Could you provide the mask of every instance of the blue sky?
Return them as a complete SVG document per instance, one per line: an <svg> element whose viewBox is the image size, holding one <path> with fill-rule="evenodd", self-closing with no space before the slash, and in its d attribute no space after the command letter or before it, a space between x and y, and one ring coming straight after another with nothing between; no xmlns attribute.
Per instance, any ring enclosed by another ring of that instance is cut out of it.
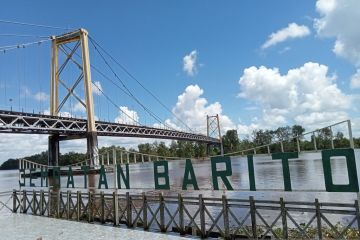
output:
<svg viewBox="0 0 360 240"><path fill-rule="evenodd" d="M308 130L348 118L352 119L355 129L359 128L359 112L358 108L360 80L360 59L359 33L354 23L360 20L357 10L360 6L357 0L283 1L149 1L132 1L69 1L63 1L55 7L52 1L7 1L3 3L1 19L73 28L85 27L92 37L107 50L178 116L194 129L204 131L206 114L220 113L223 130L236 128L241 136L249 134L256 128L275 128L283 125L302 124ZM0 108L9 108L11 104L15 110L24 108L28 111L48 111L48 103L50 67L50 43L44 43L39 46L9 51L0 55ZM122 109L142 123L152 125L156 123L151 117L142 111L140 107L111 84L93 71L93 80L99 82L102 88ZM0 46L36 41L39 38L3 36L5 34L26 34L46 36L63 32L59 30L4 24L0 23ZM116 67L116 72L139 99L169 125L182 127L174 118L120 69ZM113 121L129 121L100 94L95 94L96 114L98 118ZM115 79L92 47L90 54L92 63ZM77 116L85 115L74 103L62 110ZM40 144L39 150L46 149L46 145ZM9 143L1 141L2 148ZM40 143L47 143L41 136ZM10 156L2 152L2 158ZM138 143L131 140L132 145ZM73 81L69 74L69 81Z"/></svg>

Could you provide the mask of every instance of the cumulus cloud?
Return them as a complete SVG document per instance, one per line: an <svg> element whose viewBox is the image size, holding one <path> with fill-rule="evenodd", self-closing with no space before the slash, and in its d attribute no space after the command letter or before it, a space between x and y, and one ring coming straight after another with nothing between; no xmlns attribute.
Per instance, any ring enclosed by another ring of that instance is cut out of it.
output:
<svg viewBox="0 0 360 240"><path fill-rule="evenodd" d="M128 124L138 124L139 120L139 117L137 112L133 110L130 110L128 107L124 106L120 106L119 113L119 115L115 118L115 122L117 123Z"/></svg>
<svg viewBox="0 0 360 240"><path fill-rule="evenodd" d="M102 94L103 89L101 84L100 81L95 81L93 84L92 90L94 94L95 94L99 96Z"/></svg>
<svg viewBox="0 0 360 240"><path fill-rule="evenodd" d="M280 125L290 124L292 122L306 126L309 128L316 127L343 120L348 117L346 110L350 109L352 102L352 97L342 92L336 84L336 76L329 75L327 66L311 62L309 62L298 68L291 69L285 74L281 74L278 68L257 67L253 66L245 69L239 81L241 91L239 96L255 102L262 107L262 120L255 123L267 127L276 127ZM246 130L243 124L241 127Z"/></svg>
<svg viewBox="0 0 360 240"><path fill-rule="evenodd" d="M72 111L76 112L80 112L82 113L86 112L86 109L78 100L74 105L72 109ZM83 102L85 102L84 99Z"/></svg>
<svg viewBox="0 0 360 240"><path fill-rule="evenodd" d="M34 96L34 98L38 101L47 101L49 99L49 95L44 92L37 92Z"/></svg>
<svg viewBox="0 0 360 240"><path fill-rule="evenodd" d="M360 6L360 1L356 0L318 0L316 3L316 8L321 17L315 19L314 26L319 36L335 38L333 49L333 51L336 55L344 58L351 62L358 70L356 74L352 78L350 83L352 88L356 87L360 65L360 32L356 23L360 21L360 16L359 12Z"/></svg>
<svg viewBox="0 0 360 240"><path fill-rule="evenodd" d="M194 76L197 72L197 60L198 54L197 50L192 50L191 53L183 57L183 70L190 76Z"/></svg>
<svg viewBox="0 0 360 240"><path fill-rule="evenodd" d="M236 127L230 118L222 113L222 105L218 102L211 103L209 104L206 98L202 97L205 91L197 85L189 85L182 94L179 94L177 102L175 106L172 110L175 115L184 122L188 126L192 129L202 133L202 134L206 134L206 116L214 115L219 114L220 122L220 126L223 134L230 129L235 129ZM167 119L165 122L171 126L177 126L178 130L180 128L186 130L183 124L174 118L175 119Z"/></svg>
<svg viewBox="0 0 360 240"><path fill-rule="evenodd" d="M286 41L290 39L298 38L302 38L307 36L310 35L310 31L308 27L304 25L299 25L295 23L291 23L286 27L270 34L267 41L260 48L265 49L275 45L282 42Z"/></svg>
<svg viewBox="0 0 360 240"><path fill-rule="evenodd" d="M358 69L356 73L351 77L351 82L350 84L351 88L355 89L356 88L360 88L360 69Z"/></svg>

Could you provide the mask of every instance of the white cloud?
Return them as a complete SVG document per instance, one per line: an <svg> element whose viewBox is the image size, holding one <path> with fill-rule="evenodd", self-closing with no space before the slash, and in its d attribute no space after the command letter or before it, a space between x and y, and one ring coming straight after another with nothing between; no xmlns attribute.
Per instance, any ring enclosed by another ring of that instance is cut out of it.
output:
<svg viewBox="0 0 360 240"><path fill-rule="evenodd" d="M103 89L101 84L100 81L95 81L93 84L92 89L93 93L99 96L103 94L102 93Z"/></svg>
<svg viewBox="0 0 360 240"><path fill-rule="evenodd" d="M73 105L72 111L77 112L85 113L86 112L86 108L78 101L77 100L74 106ZM83 102L85 102L84 99Z"/></svg>
<svg viewBox="0 0 360 240"><path fill-rule="evenodd" d="M314 26L319 36L328 37L333 37L336 39L334 45L333 50L336 55L343 57L353 63L355 66L360 67L360 32L357 23L360 22L360 13L359 15L360 4L360 0L318 0L316 4L316 8L321 17L315 20Z"/></svg>
<svg viewBox="0 0 360 240"><path fill-rule="evenodd" d="M298 68L290 69L286 74L282 75L277 68L267 68L263 66L258 68L254 66L245 69L239 81L241 89L239 96L255 102L262 107L262 119L255 123L259 126L264 127L277 127L280 125L295 123L300 124L309 128L315 128L320 125L324 125L338 121L345 120L348 116L346 112L351 106L352 102L352 97L343 93L336 85L336 76L328 76L328 67L317 63L309 62ZM244 131L246 132L245 126L241 125Z"/></svg>
<svg viewBox="0 0 360 240"><path fill-rule="evenodd" d="M34 96L34 98L38 101L47 101L49 99L49 95L44 92L37 92Z"/></svg>
<svg viewBox="0 0 360 240"><path fill-rule="evenodd" d="M355 89L356 88L360 88L360 69L358 69L356 73L351 77L351 82L350 84L351 88Z"/></svg>
<svg viewBox="0 0 360 240"><path fill-rule="evenodd" d="M227 130L236 128L235 124L232 121L228 116L222 114L222 107L220 103L216 102L209 104L205 97L201 97L205 91L197 85L189 85L182 94L178 96L178 100L175 106L172 110L174 114L193 130L195 130L203 134L206 134L206 116L219 114L220 124L223 135ZM180 128L186 131L186 127L180 122L176 118L166 120L166 123L171 126L176 126L176 130Z"/></svg>
<svg viewBox="0 0 360 240"><path fill-rule="evenodd" d="M115 118L115 122L118 123L129 124L133 124L137 125L139 121L139 117L136 111L132 110L125 106L120 106L119 113L119 115Z"/></svg>
<svg viewBox="0 0 360 240"><path fill-rule="evenodd" d="M310 35L310 31L308 27L304 25L299 25L295 23L290 23L288 26L273 33L269 35L268 40L263 44L261 48L264 49L268 48L277 44L285 41L289 39L300 38L306 37L306 36Z"/></svg>
<svg viewBox="0 0 360 240"><path fill-rule="evenodd" d="M196 74L197 72L197 60L198 54L197 50L193 50L191 53L183 57L183 70L190 76L192 76Z"/></svg>

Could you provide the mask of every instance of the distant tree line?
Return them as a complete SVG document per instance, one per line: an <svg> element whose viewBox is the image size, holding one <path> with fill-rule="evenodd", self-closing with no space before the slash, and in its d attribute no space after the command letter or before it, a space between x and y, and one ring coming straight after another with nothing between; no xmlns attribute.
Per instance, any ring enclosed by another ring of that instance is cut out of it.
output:
<svg viewBox="0 0 360 240"><path fill-rule="evenodd" d="M275 130L266 130L262 129L254 130L250 136L240 139L237 130L228 130L222 138L224 153L232 153L241 151L268 144L271 152L281 152L281 145L277 142L282 140L284 151L297 151L297 143L296 136L301 136L306 130L300 125L291 126L280 127ZM152 143L139 144L137 149L132 148L128 149L131 152L168 157L195 158L202 158L207 156L207 150L211 156L220 154L220 149L218 146L207 148L207 144L187 141L173 141L168 145L163 142L156 141ZM329 127L318 131L315 135L311 135L307 138L299 137L299 143L301 151L314 150L314 137L316 141L316 146L318 150L331 148L331 138L335 148L343 148L351 146L349 140L342 132L332 133ZM59 155L60 166L68 165L83 161L87 158L85 154L73 152ZM27 157L25 157L27 160L42 164L47 164L48 160L48 151L44 152ZM18 169L18 159L9 159L0 166L0 170L14 169ZM99 154L103 154L108 151L111 151L115 146L103 147L99 149ZM360 147L360 138L354 138L355 149ZM257 153L267 153L267 146L256 150ZM130 163L134 161L134 154L129 154ZM135 154L136 159L139 163L141 161L140 156ZM115 147L119 150L126 150L122 147Z"/></svg>

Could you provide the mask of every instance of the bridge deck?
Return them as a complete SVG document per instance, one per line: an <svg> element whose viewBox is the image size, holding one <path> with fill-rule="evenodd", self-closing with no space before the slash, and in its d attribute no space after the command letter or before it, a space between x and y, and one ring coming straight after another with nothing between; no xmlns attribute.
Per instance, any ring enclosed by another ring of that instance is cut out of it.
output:
<svg viewBox="0 0 360 240"><path fill-rule="evenodd" d="M77 135L84 136L86 135L87 123L86 119L63 117L29 113L16 112L12 111L0 110L0 132L7 133L38 134L57 134L65 136ZM194 141L208 143L218 144L219 140L214 138L208 137L204 135L173 130L163 129L145 126L132 125L99 121L95 123L98 136L130 137L168 139Z"/></svg>

